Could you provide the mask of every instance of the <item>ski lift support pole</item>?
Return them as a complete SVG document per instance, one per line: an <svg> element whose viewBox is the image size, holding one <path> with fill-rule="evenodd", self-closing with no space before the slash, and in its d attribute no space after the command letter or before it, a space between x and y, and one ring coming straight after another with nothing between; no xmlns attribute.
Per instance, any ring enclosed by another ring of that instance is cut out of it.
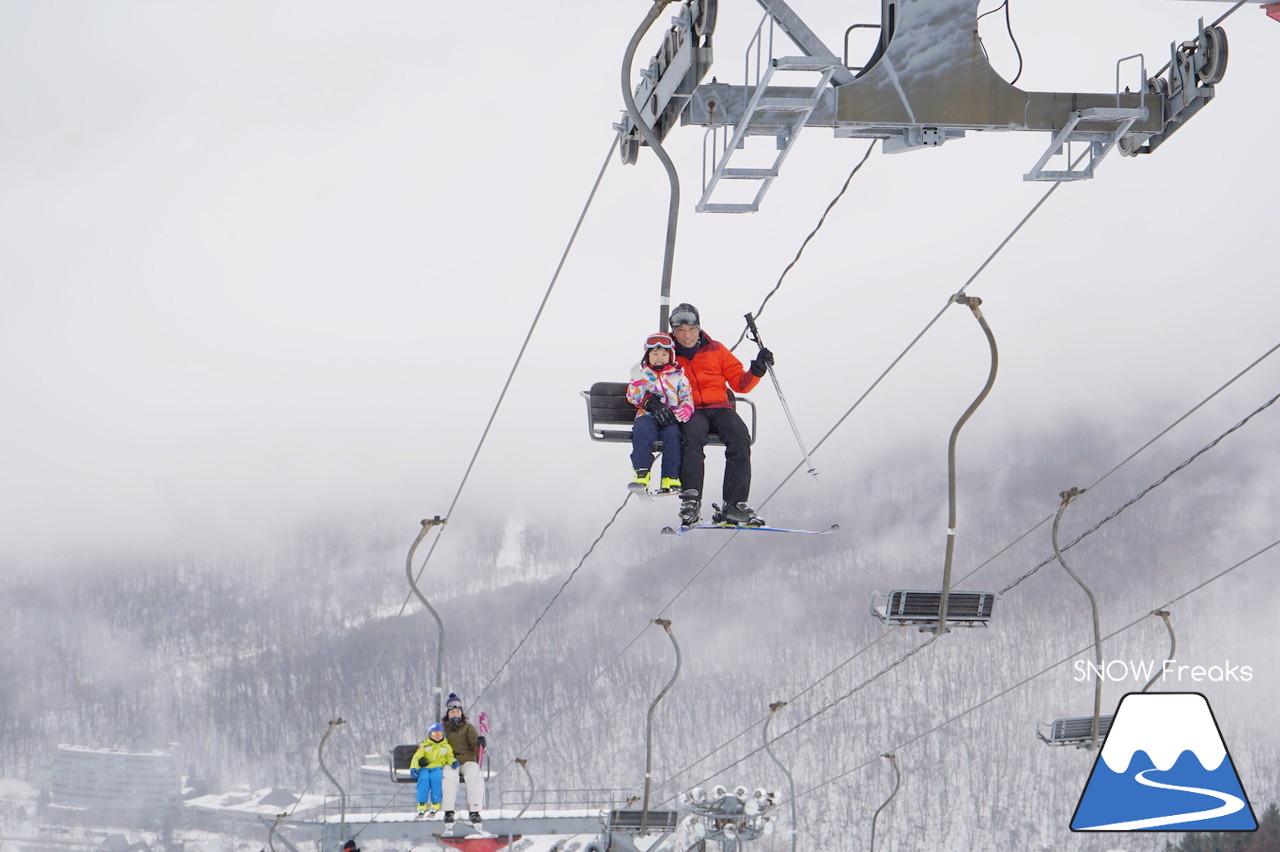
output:
<svg viewBox="0 0 1280 852"><path fill-rule="evenodd" d="M515 758L514 762L523 770L529 783L530 787L529 794L524 804L513 821L508 826L507 847L511 848L514 841L514 833L515 827L531 805L535 795L535 791L533 778L527 767L527 763L526 759L520 758Z"/></svg>
<svg viewBox="0 0 1280 852"><path fill-rule="evenodd" d="M769 738L769 727L777 711L788 705L786 701L770 703L770 712L765 722L763 736L763 746L767 754L783 772L789 785L790 825L790 852L796 852L797 844L797 817L796 794L794 778L790 772L772 750Z"/></svg>
<svg viewBox="0 0 1280 852"><path fill-rule="evenodd" d="M643 806L641 821L641 834L647 833L652 773L652 736L653 716L658 704L678 679L681 667L681 655L680 648L671 630L671 620L658 618L650 622L660 626L664 629L671 641L676 655L676 663L674 671L670 679L650 705L646 720L646 761Z"/></svg>
<svg viewBox="0 0 1280 852"><path fill-rule="evenodd" d="M1096 671L1094 687L1094 708L1090 731L1090 744L1086 747L1091 750L1097 750L1099 746L1099 728L1101 715L1102 677L1103 664L1102 639L1098 606L1096 598L1092 591L1069 566L1063 557L1058 537L1061 520L1066 509L1072 501L1085 493L1085 489L1073 487L1069 490L1060 493L1061 502L1054 519L1051 534L1051 540L1057 560L1068 574L1086 593L1091 609L1094 639L1094 651Z"/></svg>
<svg viewBox="0 0 1280 852"><path fill-rule="evenodd" d="M772 381L785 414L807 465L807 474L816 477L818 472L803 441L776 376L775 368L771 365L766 365L766 369ZM749 332L749 337L760 349L764 348L761 338L752 313L748 312L745 316Z"/></svg>
<svg viewBox="0 0 1280 852"><path fill-rule="evenodd" d="M634 33L625 51L621 71L621 88L625 107L629 117L647 144L651 147L666 171L670 185L669 206L660 292L659 330L667 329L670 307L670 294L677 229L680 195L679 177L675 166L656 133L641 115L632 92L631 74L634 57L640 41L656 21L664 9L672 0L655 0L644 20Z"/></svg>
<svg viewBox="0 0 1280 852"><path fill-rule="evenodd" d="M406 561L406 574L413 592L435 619L438 629L438 638L434 693L435 701L435 718L442 718L442 685L444 638L444 625L438 613L419 589L413 570L413 560L416 550L431 528L435 526L442 526L448 521L437 514L433 519L425 519L421 521L421 530L410 548Z"/></svg>
<svg viewBox="0 0 1280 852"><path fill-rule="evenodd" d="M896 761L896 754L891 752L881 755L889 761L895 773L895 784L893 789L889 796L880 806L873 815L871 826L870 848L870 852L875 852L875 845L876 829L878 818L881 813L889 804L896 795L899 789L901 780L901 773Z"/></svg>
<svg viewBox="0 0 1280 852"><path fill-rule="evenodd" d="M956 448L960 430L986 398L994 384L998 368L998 350L994 336L980 309L982 299L957 293L951 297L951 303L969 307L980 326L989 344L990 360L989 373L983 388L953 427L948 444L948 499L949 507L942 590L937 623L933 629L935 635L940 636L948 632L946 624L951 583L955 538L957 530L956 463Z"/></svg>
<svg viewBox="0 0 1280 852"><path fill-rule="evenodd" d="M288 812L282 812L277 814L269 830L268 839L268 847L272 852L276 852L274 844L274 836L276 829L280 822L288 816Z"/></svg>
<svg viewBox="0 0 1280 852"><path fill-rule="evenodd" d="M1162 678L1174 660L1176 649L1176 638L1170 620L1170 613L1166 610L1155 610L1151 614L1161 618L1170 638L1170 647L1167 657L1167 662L1143 687L1141 692L1147 692L1156 681Z"/></svg>
<svg viewBox="0 0 1280 852"><path fill-rule="evenodd" d="M334 776L329 771L324 761L324 748L328 738L336 727L345 724L347 720L340 718L328 721L328 727L319 744L317 754L320 767L331 782L339 790L340 804L340 839L346 841L346 794L344 789Z"/></svg>

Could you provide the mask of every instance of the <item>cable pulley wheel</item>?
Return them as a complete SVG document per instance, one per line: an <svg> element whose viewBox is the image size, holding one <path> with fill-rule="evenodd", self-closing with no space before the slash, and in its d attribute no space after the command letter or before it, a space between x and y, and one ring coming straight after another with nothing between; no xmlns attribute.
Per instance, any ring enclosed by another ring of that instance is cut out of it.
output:
<svg viewBox="0 0 1280 852"><path fill-rule="evenodd" d="M632 135L623 138L620 142L619 147L619 152L622 163L626 165L634 165L637 161L640 141L638 137Z"/></svg>
<svg viewBox="0 0 1280 852"><path fill-rule="evenodd" d="M1203 85L1214 85L1221 81L1225 73L1228 59L1228 50L1227 37L1224 29L1220 26L1208 27L1204 32L1204 39L1199 49L1205 59L1197 74L1197 78Z"/></svg>
<svg viewBox="0 0 1280 852"><path fill-rule="evenodd" d="M693 15L694 30L696 35L700 37L708 36L714 31L717 12L717 0L695 0Z"/></svg>

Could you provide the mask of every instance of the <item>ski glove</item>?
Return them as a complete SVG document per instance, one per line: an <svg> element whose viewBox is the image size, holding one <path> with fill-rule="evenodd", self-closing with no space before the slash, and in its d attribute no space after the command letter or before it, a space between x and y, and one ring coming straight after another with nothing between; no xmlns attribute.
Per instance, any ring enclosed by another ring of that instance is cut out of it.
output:
<svg viewBox="0 0 1280 852"><path fill-rule="evenodd" d="M645 399L643 406L648 413L653 416L656 422L659 427L665 427L675 425L679 422L674 412L660 399L656 396L651 395Z"/></svg>
<svg viewBox="0 0 1280 852"><path fill-rule="evenodd" d="M757 377L762 377L767 373L767 368L773 365L775 361L773 353L768 348L761 348L756 357L751 363L750 368L750 372Z"/></svg>
<svg viewBox="0 0 1280 852"><path fill-rule="evenodd" d="M454 763L453 761L450 768L455 769L457 769L459 765L457 761L455 759Z"/></svg>
<svg viewBox="0 0 1280 852"><path fill-rule="evenodd" d="M681 423L688 422L694 412L694 408L690 403L685 403L675 408L675 416Z"/></svg>
<svg viewBox="0 0 1280 852"><path fill-rule="evenodd" d="M479 735L477 738L477 743L479 748L486 748L486 739L484 735Z"/></svg>
<svg viewBox="0 0 1280 852"><path fill-rule="evenodd" d="M415 780L417 780L419 776L419 768L410 768L410 777Z"/></svg>

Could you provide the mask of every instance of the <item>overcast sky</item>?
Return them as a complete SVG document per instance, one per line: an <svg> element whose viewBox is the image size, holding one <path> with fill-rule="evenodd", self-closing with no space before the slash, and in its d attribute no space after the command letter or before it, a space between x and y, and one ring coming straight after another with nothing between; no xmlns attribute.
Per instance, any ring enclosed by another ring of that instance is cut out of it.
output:
<svg viewBox="0 0 1280 852"><path fill-rule="evenodd" d="M139 549L259 536L320 519L403 516L410 540L420 517L445 512L606 151L621 107L620 56L647 3L210 2L0 3L0 394L0 524L8 563L48 560L82 547ZM1064 186L969 291L980 297L1001 347L1001 380L973 430L991 439L1062 416L1106 419L1134 447L1278 341L1274 238L1280 178L1269 143L1280 135L1280 27L1251 4L1229 19L1230 64L1216 99L1152 157L1106 159L1094 181ZM937 149L885 156L877 149L760 322L798 421L810 442L823 434L995 247L1047 187L1020 179L1049 142L1046 133L975 134ZM588 442L579 392L595 380L621 380L656 321L667 181L647 150L636 167L613 163L457 512L554 510L594 524L627 479L626 449ZM756 216L696 215L702 129L685 126L669 140L685 186L673 298L698 304L710 335L733 341L868 143L808 129ZM1161 0L1011 1L1027 91L1113 91L1116 59L1142 50L1152 71L1226 3ZM952 423L986 378L986 344L968 313L954 308L832 441L848 457L890 441L942 450ZM799 460L772 390L762 385L756 497ZM713 75L740 83L743 49L761 11L747 0L722 0ZM878 20L879 0L794 2L794 7L836 51L848 24ZM1280 369L1267 362L1186 445L1199 445L1274 393ZM1017 66L1000 14L984 18L982 35L996 69L1011 78ZM641 66L661 39L657 28L641 44Z"/></svg>

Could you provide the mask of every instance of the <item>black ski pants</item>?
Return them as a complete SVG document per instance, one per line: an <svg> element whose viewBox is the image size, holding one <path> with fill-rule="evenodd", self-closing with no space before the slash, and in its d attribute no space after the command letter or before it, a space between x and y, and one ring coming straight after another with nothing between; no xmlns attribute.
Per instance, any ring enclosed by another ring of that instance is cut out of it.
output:
<svg viewBox="0 0 1280 852"><path fill-rule="evenodd" d="M709 408L696 410L690 420L681 426L683 455L681 471L682 488L697 490L704 498L705 460L705 449L710 431L713 427L725 445L725 470L722 497L727 504L748 501L751 477L750 432L740 416L731 408Z"/></svg>

